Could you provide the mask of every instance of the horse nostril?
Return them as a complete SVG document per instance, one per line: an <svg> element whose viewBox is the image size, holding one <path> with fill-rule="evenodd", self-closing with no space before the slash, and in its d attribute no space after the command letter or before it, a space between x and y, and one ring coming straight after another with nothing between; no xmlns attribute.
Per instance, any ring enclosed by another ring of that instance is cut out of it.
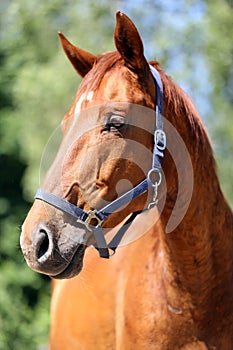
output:
<svg viewBox="0 0 233 350"><path fill-rule="evenodd" d="M50 241L49 236L46 230L44 229L40 229L37 236L36 249L36 255L39 263L45 262L49 257L50 255Z"/></svg>

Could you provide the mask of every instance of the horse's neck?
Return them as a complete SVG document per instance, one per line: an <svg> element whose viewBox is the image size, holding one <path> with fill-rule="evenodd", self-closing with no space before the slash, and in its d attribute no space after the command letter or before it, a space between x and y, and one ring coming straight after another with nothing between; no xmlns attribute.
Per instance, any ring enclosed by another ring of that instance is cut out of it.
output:
<svg viewBox="0 0 233 350"><path fill-rule="evenodd" d="M195 274L198 281L202 280L211 281L213 276L217 278L226 273L226 268L231 274L232 264L233 240L232 231L233 233L233 223L232 214L222 195L220 190L215 193L216 188L203 189L199 186L194 185L194 191L190 206L185 216L180 224L171 233L166 233L166 226L172 212L173 205L171 197L168 199L161 217L164 229L163 234L163 240L169 252L171 259L177 267L177 271L182 274L184 279L188 282L195 283ZM197 289L197 294L201 291Z"/></svg>
<svg viewBox="0 0 233 350"><path fill-rule="evenodd" d="M175 166L166 165L166 160L164 160L167 173L165 175L168 179L167 199L161 217L164 229L161 239L172 270L178 276L181 282L194 297L201 298L204 303L213 295L213 289L217 294L225 291L224 288L232 290L232 286L233 282L231 277L233 265L233 218L231 210L227 204L221 191L216 173L214 160L208 139L204 131L199 128L203 128L198 120L197 127L202 135L196 136L203 138L198 140L193 139L194 135L193 130L190 129L191 125L186 125L184 132L186 136L186 141L191 140L190 145L187 146L193 166L194 183L190 205L183 219L177 227L170 233L165 233L167 223L174 207L178 190L174 185L178 187L178 182L174 181ZM199 148L197 152L196 146L198 142Z"/></svg>

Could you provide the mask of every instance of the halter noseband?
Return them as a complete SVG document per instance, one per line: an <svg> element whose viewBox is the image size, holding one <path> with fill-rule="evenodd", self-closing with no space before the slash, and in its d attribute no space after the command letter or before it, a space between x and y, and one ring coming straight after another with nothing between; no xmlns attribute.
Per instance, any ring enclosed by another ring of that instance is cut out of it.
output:
<svg viewBox="0 0 233 350"><path fill-rule="evenodd" d="M159 72L158 72L153 66L149 66L154 79L156 90L156 105L155 109L156 125L154 136L154 142L152 166L145 179L133 188L110 203L100 210L95 209L87 212L67 201L53 194L42 189L38 189L35 196L35 199L41 200L70 215L74 217L79 222L85 225L87 229L93 233L96 243L94 246L98 251L101 258L108 258L113 255L129 225L140 212L134 212L124 224L113 238L109 244L107 244L101 225L107 217L145 192L149 189L152 188L154 192L153 198L148 206L148 210L157 204L157 189L161 182L161 163L166 145L166 135L163 129L163 122L162 118L163 114L163 86ZM94 218L96 222L96 226L91 225ZM109 249L113 250L113 254L109 255ZM156 174L156 180L153 180L153 174Z"/></svg>

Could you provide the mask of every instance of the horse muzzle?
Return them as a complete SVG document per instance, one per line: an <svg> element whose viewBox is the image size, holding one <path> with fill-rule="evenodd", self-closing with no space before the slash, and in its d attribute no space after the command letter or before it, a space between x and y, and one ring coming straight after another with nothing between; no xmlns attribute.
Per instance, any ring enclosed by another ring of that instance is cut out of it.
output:
<svg viewBox="0 0 233 350"><path fill-rule="evenodd" d="M86 247L86 232L83 226L76 224L74 233L74 225L68 222L62 220L62 215L59 220L56 216L51 225L49 221L42 220L42 217L35 221L35 216L32 215L33 219L33 224L31 220L31 211L30 211L23 225L20 240L20 244L23 254L28 265L31 269L41 273L46 274L54 278L70 278L75 276L81 271L84 254ZM33 206L31 210L35 212Z"/></svg>

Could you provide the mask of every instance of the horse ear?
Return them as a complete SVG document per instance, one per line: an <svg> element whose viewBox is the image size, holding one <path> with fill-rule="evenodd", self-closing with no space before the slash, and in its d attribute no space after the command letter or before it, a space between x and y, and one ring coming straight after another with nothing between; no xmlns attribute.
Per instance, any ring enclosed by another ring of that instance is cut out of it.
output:
<svg viewBox="0 0 233 350"><path fill-rule="evenodd" d="M144 50L142 41L137 29L132 21L124 14L119 11L116 14L116 26L114 35L115 43L117 49L121 56L124 60L127 67L132 70L139 70L143 68L146 64L146 60L144 56Z"/></svg>
<svg viewBox="0 0 233 350"><path fill-rule="evenodd" d="M67 38L60 32L58 33L60 40L61 44L68 58L72 64L75 69L81 77L84 77L91 69L96 60L96 56L75 46L69 42Z"/></svg>

